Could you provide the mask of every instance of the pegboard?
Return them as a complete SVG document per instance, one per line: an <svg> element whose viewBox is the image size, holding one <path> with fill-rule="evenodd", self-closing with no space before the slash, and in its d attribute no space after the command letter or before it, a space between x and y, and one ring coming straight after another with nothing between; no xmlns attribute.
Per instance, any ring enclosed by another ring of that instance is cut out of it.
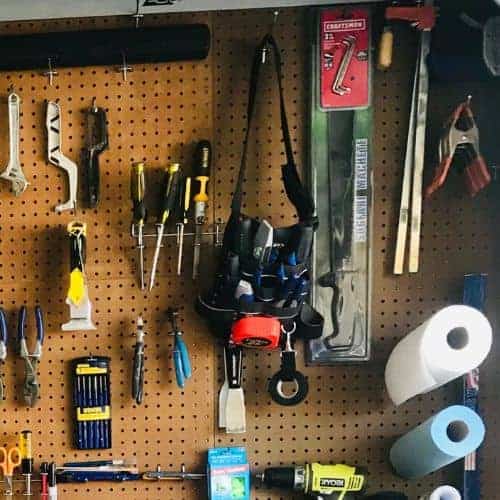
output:
<svg viewBox="0 0 500 500"><path fill-rule="evenodd" d="M249 67L254 48L271 23L271 10L147 16L143 23L150 25L190 22L206 22L212 30L212 48L206 61L136 66L126 82L112 67L60 69L52 88L38 72L0 73L0 88L5 99L11 84L22 99L21 162L31 186L19 199L14 197L5 183L0 186L0 303L8 311L11 336L15 330L18 307L29 305L28 336L33 339L33 305L40 303L45 312L47 336L40 368L42 398L37 408L25 408L22 399L23 362L15 356L12 342L4 367L8 398L0 408L0 443L12 444L21 429L33 430L35 459L63 461L136 456L141 470L153 470L158 463L166 470L203 470L208 446L246 445L253 468L307 461L344 462L367 467L370 490L404 489L412 499L444 482L454 482L453 468L410 483L393 476L387 459L391 444L398 436L456 400L455 386L440 389L395 409L384 394L383 371L387 355L399 339L441 306L461 299L462 274L472 271L490 272L488 315L495 324L498 305L498 247L493 237L498 210L497 185L473 201L462 195L454 181L424 208L422 270L417 276L394 278L391 271L416 40L405 30L398 30L395 66L386 74L374 73L375 145L375 200L373 254L373 360L363 365L305 368L300 356L299 368L309 376L310 394L303 404L288 409L272 402L266 391L267 378L279 368L277 354L246 352L244 365L248 433L240 436L228 436L217 430L216 400L222 380L220 348L193 309L193 299L199 287L208 286L215 255L207 248L202 253L202 282L192 284L190 241L186 240L183 277L175 275L176 247L170 243L162 250L157 287L145 294L138 288L136 252L130 233L129 173L132 162L146 162L150 221L155 221L161 171L169 161L180 161L189 169L195 142L207 137L214 145L214 173L211 185L213 218L225 220L239 164L245 121ZM65 226L74 216L55 213L52 208L66 196L64 172L46 162L44 100L57 98L62 106L63 153L79 161L84 143L83 112L93 99L107 111L111 146L101 157L102 202L96 210L80 209L75 217L88 223L87 275L97 331L62 333L59 325L67 320L68 309L64 302L68 285L69 255ZM294 220L279 179L279 166L283 163L277 101L269 67L264 72L249 157L248 179L245 185L245 209L254 215L269 217L275 225L286 225ZM113 449L105 452L78 452L72 448L69 360L92 353L111 356L112 379ZM274 33L283 51L286 101L297 165L306 166L307 41L305 9L284 9L278 19ZM60 485L60 497L77 500L98 494L100 498L199 499L206 495L203 483L133 483L122 484ZM498 353L491 354L482 372L481 398L489 430L484 455L485 498L494 498L500 481L496 476L497 406ZM183 326L195 373L183 392L176 387L165 309L173 305L182 305ZM128 17L0 24L1 34L130 26ZM138 408L129 394L136 320L140 313L146 321L146 363L144 404ZM429 137L436 136L439 124L461 97L442 91L431 95ZM4 98L0 142L0 164L7 164L6 102ZM256 500L299 499L299 495L254 489ZM150 269L154 242L147 239L146 270ZM428 165L433 165L435 146L430 138ZM486 97L480 96L483 110L487 110Z"/></svg>

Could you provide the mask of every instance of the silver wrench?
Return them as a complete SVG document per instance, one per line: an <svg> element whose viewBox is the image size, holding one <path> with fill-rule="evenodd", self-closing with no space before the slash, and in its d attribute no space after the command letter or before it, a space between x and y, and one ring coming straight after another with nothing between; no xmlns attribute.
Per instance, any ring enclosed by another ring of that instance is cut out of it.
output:
<svg viewBox="0 0 500 500"><path fill-rule="evenodd" d="M346 49L340 64L334 81L332 87L332 92L338 95L342 96L346 94L350 93L351 89L343 85L347 71L351 61L354 54L356 43L356 37L353 35L348 35L342 40L342 44L346 46Z"/></svg>
<svg viewBox="0 0 500 500"><path fill-rule="evenodd" d="M24 192L29 184L22 170L19 155L19 135L20 113L20 99L18 95L13 92L8 95L9 129L9 162L5 170L0 177L12 183L12 191L17 197Z"/></svg>
<svg viewBox="0 0 500 500"><path fill-rule="evenodd" d="M48 100L47 104L46 123L48 138L48 162L65 170L68 176L69 194L69 200L54 207L56 212L61 212L67 210L72 210L76 211L78 179L78 174L77 165L61 152L61 120L60 116L61 112L59 104Z"/></svg>

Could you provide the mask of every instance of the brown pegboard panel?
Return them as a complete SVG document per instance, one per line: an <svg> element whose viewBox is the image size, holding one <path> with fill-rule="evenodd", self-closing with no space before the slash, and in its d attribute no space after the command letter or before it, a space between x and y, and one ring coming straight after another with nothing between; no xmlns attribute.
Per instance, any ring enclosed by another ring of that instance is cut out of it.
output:
<svg viewBox="0 0 500 500"><path fill-rule="evenodd" d="M383 373L386 357L397 341L441 306L461 299L462 273L473 271L491 272L488 314L494 322L498 298L498 243L493 237L498 211L497 185L471 202L453 181L432 201L424 205L422 271L416 276L394 279L391 272L415 47L415 41L406 29L396 30L395 66L386 74L374 73L375 144L374 153L375 187L373 319L373 361L357 366L305 368L301 357L299 367L309 376L310 394L303 404L290 409L274 405L266 391L267 378L278 369L278 354L249 352L244 356L248 430L244 436L227 436L216 429L216 399L222 379L220 351L203 322L195 314L191 303L198 288L190 282L191 247L186 239L184 277L175 276L175 244L169 243L162 253L159 285L148 295L138 289L136 253L130 234L129 168L133 161L147 162L150 200L157 199L162 168L171 160L189 164L195 141L205 137L214 143L213 216L225 220L239 164L245 120L249 68L254 47L272 22L272 12L266 10L145 17L145 23L153 25L187 22L207 22L212 30L213 46L208 60L199 62L136 66L125 83L112 67L61 69L53 87L37 72L0 73L2 97L13 84L22 99L21 161L31 185L17 200L2 183L0 194L0 303L7 309L12 336L20 304L30 305L28 332L33 335L33 304L40 302L46 314L47 339L40 369L42 400L36 409L25 408L18 394L22 390L23 362L15 357L12 342L6 365L7 400L0 410L0 444L11 444L21 429L33 429L36 459L65 460L136 455L141 468L202 469L208 446L245 444L253 467L310 461L345 462L368 467L370 489L405 489L412 499L435 486L455 479L450 470L408 484L392 475L387 454L394 439L445 406L456 402L453 386L419 397L396 410L384 394ZM59 99L62 107L63 151L74 160L80 159L84 131L82 110L90 105L93 96L108 112L110 148L102 157L102 203L97 210L79 210L77 217L89 224L87 270L97 332L62 333L59 325L67 319L68 250L64 227L72 216L55 214L52 207L66 195L64 173L46 162L44 99ZM278 226L295 220L279 179L283 159L274 76L267 64L259 98L256 127L251 141L245 209L253 215L269 217ZM113 451L106 452L76 452L72 447L68 360L90 353L112 356ZM286 101L297 164L306 166L307 41L305 9L283 9L274 30L283 54ZM60 498L155 498L199 499L205 496L204 484L168 483L61 485ZM485 498L494 498L500 483L496 476L498 354L494 352L485 365L481 392L489 433L484 452ZM194 367L193 378L181 394L175 383L164 311L168 305L183 305L183 324ZM136 408L129 395L135 319L142 312L147 323L145 404ZM1 24L0 33L117 27L131 24L127 17ZM440 90L431 94L428 167L433 164L438 126L462 95ZM255 490L255 499L300 499L301 495ZM476 112L487 111L490 101L478 90ZM210 274L211 252L203 252L203 282ZM6 132L0 138L0 165L6 164ZM148 240L146 269L151 265L153 240ZM150 221L155 219L154 202L150 202ZM0 129L5 130L5 110Z"/></svg>

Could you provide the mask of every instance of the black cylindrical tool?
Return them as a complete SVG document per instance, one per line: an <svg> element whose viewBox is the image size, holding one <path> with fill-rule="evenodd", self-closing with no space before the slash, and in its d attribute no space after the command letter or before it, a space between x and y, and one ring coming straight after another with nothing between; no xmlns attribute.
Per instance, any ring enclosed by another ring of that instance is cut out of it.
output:
<svg viewBox="0 0 500 500"><path fill-rule="evenodd" d="M8 36L0 36L0 52L3 56L0 60L0 71L27 69L47 69L50 61L55 68L68 67L148 63L204 59L208 54L210 46L210 32L207 25L198 24L174 25L156 28L80 31Z"/></svg>

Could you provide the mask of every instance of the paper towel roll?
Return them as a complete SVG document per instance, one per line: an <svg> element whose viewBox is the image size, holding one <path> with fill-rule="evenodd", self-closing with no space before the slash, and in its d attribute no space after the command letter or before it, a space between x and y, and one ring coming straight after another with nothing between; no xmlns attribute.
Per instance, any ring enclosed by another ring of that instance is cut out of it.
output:
<svg viewBox="0 0 500 500"><path fill-rule="evenodd" d="M454 305L442 309L400 341L393 350L386 365L385 380L389 396L396 406L417 395L428 392L461 376L480 365L490 351L492 340L492 330L488 319L479 311L471 307L462 305Z"/></svg>
<svg viewBox="0 0 500 500"><path fill-rule="evenodd" d="M472 410L462 405L453 405L441 411L396 441L390 450L390 460L395 470L400 476L408 479L421 477L439 469L467 455L478 448L484 439L485 428L481 418Z"/></svg>
<svg viewBox="0 0 500 500"><path fill-rule="evenodd" d="M429 495L424 496L419 500L460 500L462 499L461 495L458 490L451 486L444 485L436 489Z"/></svg>

